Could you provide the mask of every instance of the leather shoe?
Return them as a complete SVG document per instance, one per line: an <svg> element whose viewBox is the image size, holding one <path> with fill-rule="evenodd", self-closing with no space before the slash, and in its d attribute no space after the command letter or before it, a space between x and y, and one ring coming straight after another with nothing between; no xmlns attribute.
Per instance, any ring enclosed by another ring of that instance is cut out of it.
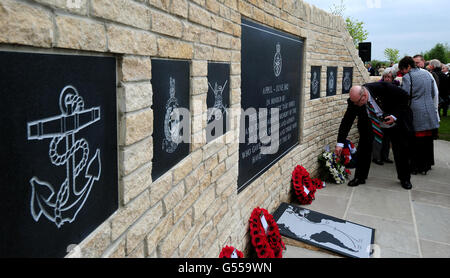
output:
<svg viewBox="0 0 450 278"><path fill-rule="evenodd" d="M384 165L384 164L381 160L373 159L372 161L376 164L380 165Z"/></svg>
<svg viewBox="0 0 450 278"><path fill-rule="evenodd" d="M355 187L359 185L360 184L365 184L365 180L356 178L355 178L349 182L348 185L348 186L353 187Z"/></svg>
<svg viewBox="0 0 450 278"><path fill-rule="evenodd" d="M405 189L410 190L412 187L412 185L410 181L401 181L401 186Z"/></svg>
<svg viewBox="0 0 450 278"><path fill-rule="evenodd" d="M393 163L393 161L389 159L384 159L383 161L386 163L391 163L389 164Z"/></svg>

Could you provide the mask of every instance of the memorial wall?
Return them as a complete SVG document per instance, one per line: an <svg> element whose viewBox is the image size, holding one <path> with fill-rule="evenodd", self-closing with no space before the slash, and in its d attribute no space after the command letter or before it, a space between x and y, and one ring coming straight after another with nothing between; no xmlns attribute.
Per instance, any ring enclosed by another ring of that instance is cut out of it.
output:
<svg viewBox="0 0 450 278"><path fill-rule="evenodd" d="M283 202L289 202L291 191L291 174L296 165L304 165L313 176L318 168L317 157L326 145L334 146L340 121L345 111L349 88L354 84L369 82L369 77L342 19L301 1L293 0L192 0L34 0L1 0L0 5L0 76L0 125L3 131L0 137L0 212L3 223L0 232L0 257L218 257L223 246L231 245L246 252L249 247L248 221L253 208L260 206L272 212ZM355 127L350 134L352 141L358 141Z"/></svg>

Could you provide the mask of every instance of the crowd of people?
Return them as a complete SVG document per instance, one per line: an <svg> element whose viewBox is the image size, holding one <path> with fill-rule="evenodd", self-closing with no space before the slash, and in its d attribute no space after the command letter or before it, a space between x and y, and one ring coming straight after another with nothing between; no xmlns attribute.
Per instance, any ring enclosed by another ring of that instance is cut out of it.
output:
<svg viewBox="0 0 450 278"><path fill-rule="evenodd" d="M358 118L357 128L360 136L358 144L355 177L348 183L349 187L364 184L368 176L371 162L381 165L385 163L395 163L398 178L402 187L406 189L411 189L412 185L410 180L411 174L415 175L419 174L425 175L431 170L434 163L434 140L438 138L438 130L441 117L447 117L449 103L450 85L449 64L446 65L437 60L425 61L422 55L415 55L414 57L406 56L397 64L392 64L381 73L381 80L359 86L353 86L350 90L347 109L341 122L335 152L340 157L346 139L355 119ZM389 153L392 145L394 161L389 159ZM368 65L369 73L373 74L373 69Z"/></svg>

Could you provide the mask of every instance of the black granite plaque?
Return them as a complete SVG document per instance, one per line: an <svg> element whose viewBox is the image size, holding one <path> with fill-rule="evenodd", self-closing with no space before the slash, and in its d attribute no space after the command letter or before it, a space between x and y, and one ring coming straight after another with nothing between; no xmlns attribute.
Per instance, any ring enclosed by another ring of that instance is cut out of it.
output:
<svg viewBox="0 0 450 278"><path fill-rule="evenodd" d="M352 84L353 78L353 67L344 67L343 70L342 90L342 93L345 94L349 93L353 83Z"/></svg>
<svg viewBox="0 0 450 278"><path fill-rule="evenodd" d="M240 134L238 192L243 189L291 150L299 141L299 127L300 103L304 41L300 38L253 22L242 18L241 83L241 108L245 111L241 115L241 127ZM271 108L279 108L279 122L272 124L272 118L276 118ZM266 116L261 113L263 108L269 109ZM264 136L264 132L271 136L270 141Z"/></svg>
<svg viewBox="0 0 450 278"><path fill-rule="evenodd" d="M313 99L320 98L320 94L321 88L320 90L321 80L321 66L312 66L311 69L311 80L310 84L311 84L310 93L310 97L311 101Z"/></svg>
<svg viewBox="0 0 450 278"><path fill-rule="evenodd" d="M301 242L353 258L370 258L373 247L375 234L375 230L371 228L308 209L285 203L282 203L276 211L273 216L278 225L281 235Z"/></svg>
<svg viewBox="0 0 450 278"><path fill-rule="evenodd" d="M216 63L210 62L208 65L208 82L207 105L208 110L206 134L207 143L219 137L227 132L227 121L229 121L227 108L228 109L230 105L229 88L230 64L222 63Z"/></svg>
<svg viewBox="0 0 450 278"><path fill-rule="evenodd" d="M189 100L190 94L190 81L189 62L181 60L152 59L152 72L153 104L153 143L152 178L154 181L189 154L190 126L190 119L189 112L190 104Z"/></svg>
<svg viewBox="0 0 450 278"><path fill-rule="evenodd" d="M0 138L0 212L2 220L0 238L0 257L65 257L68 245L79 243L110 216L118 207L117 131L116 90L116 58L85 56L39 54L12 52L0 52L0 89L2 100L0 104L0 126L2 130Z"/></svg>
<svg viewBox="0 0 450 278"><path fill-rule="evenodd" d="M326 95L328 96L332 96L336 95L337 87L337 67L327 67L327 88Z"/></svg>

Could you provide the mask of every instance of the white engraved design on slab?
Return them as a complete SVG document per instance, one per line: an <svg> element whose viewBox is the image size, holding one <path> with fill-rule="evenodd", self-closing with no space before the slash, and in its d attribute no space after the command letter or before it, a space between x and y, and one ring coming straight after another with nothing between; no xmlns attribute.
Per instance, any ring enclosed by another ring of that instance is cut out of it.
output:
<svg viewBox="0 0 450 278"><path fill-rule="evenodd" d="M344 89L345 91L349 91L351 86L350 73L351 72L345 72L344 75Z"/></svg>
<svg viewBox="0 0 450 278"><path fill-rule="evenodd" d="M334 84L335 86L334 82L335 84L334 79L334 73L335 72L331 71L329 77L328 83L329 87L329 92L333 92L334 90Z"/></svg>
<svg viewBox="0 0 450 278"><path fill-rule="evenodd" d="M227 79L223 85L218 85L216 82L214 87L208 82L209 87L211 88L214 93L215 101L213 107L213 109L208 109L208 113L207 118L208 123L212 121L213 120L219 120L223 117L221 116L226 116L227 110L223 103L223 92L226 87L228 81ZM213 114L215 108L221 111L221 113L217 114ZM215 119L212 117L216 116L216 118Z"/></svg>
<svg viewBox="0 0 450 278"><path fill-rule="evenodd" d="M362 257L368 256L365 248L371 244L370 237L372 233L370 229L359 225L346 222L335 221L327 218L311 220L309 216L310 211L306 209L295 210L292 206L288 206L284 213L280 217L277 222L278 225L282 225L282 229L287 229L297 237L311 242L318 243L336 250L342 251L348 254L358 255ZM319 241L317 235L328 235L327 241Z"/></svg>
<svg viewBox="0 0 450 278"><path fill-rule="evenodd" d="M281 73L282 67L282 65L281 46L280 45L278 42L276 45L276 51L273 62L274 69L274 73L277 78Z"/></svg>
<svg viewBox="0 0 450 278"><path fill-rule="evenodd" d="M75 141L76 133L101 119L100 107L95 107L88 109L84 109L84 100L78 93L75 87L68 85L61 90L59 103L61 114L59 115L27 123L27 130L28 140L36 140L51 139L49 147L49 156L52 163L57 166L66 166L66 178L60 186L58 192L51 183L42 181L35 176L30 179L32 190L30 206L32 217L37 223L42 214L59 228L66 222L72 223L84 205L89 195L94 182L100 180L101 166L100 150L98 148L93 157L89 159L89 143L83 138ZM84 170L84 185L80 188L75 184L83 178L77 178ZM77 153L81 155L81 159L77 164L76 157ZM61 149L65 149L65 153L58 153Z"/></svg>
<svg viewBox="0 0 450 278"><path fill-rule="evenodd" d="M175 79L169 76L169 93L170 97L166 104L166 111L164 123L164 133L165 137L162 143L162 149L168 153L173 153L176 149L178 147L178 143L181 142L181 136L180 131L181 127L180 114L177 108L179 107L177 100L175 97Z"/></svg>
<svg viewBox="0 0 450 278"><path fill-rule="evenodd" d="M313 74L312 89L313 95L317 95L318 94L318 90L319 82L317 79L317 72L314 72Z"/></svg>

